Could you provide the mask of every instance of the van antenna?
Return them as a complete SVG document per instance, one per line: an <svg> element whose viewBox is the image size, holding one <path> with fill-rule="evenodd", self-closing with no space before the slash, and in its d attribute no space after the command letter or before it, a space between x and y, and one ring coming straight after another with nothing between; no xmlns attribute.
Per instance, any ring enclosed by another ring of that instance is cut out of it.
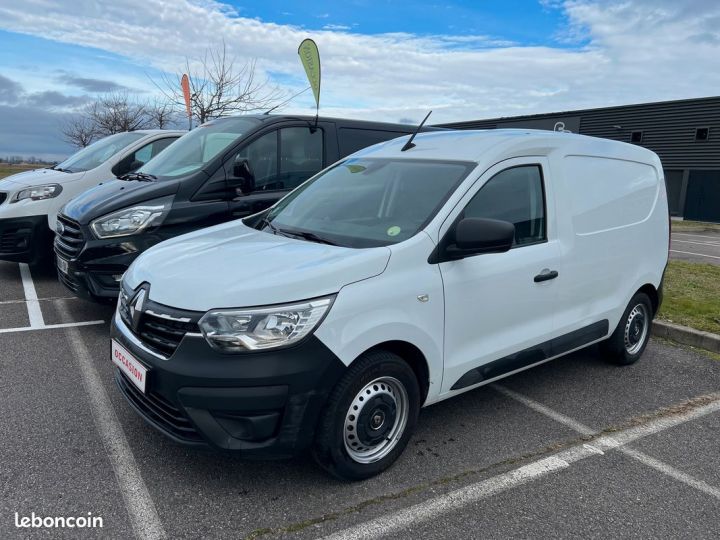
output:
<svg viewBox="0 0 720 540"><path fill-rule="evenodd" d="M415 131L410 138L400 150L404 152L416 146L412 141L413 141L415 137L422 128L426 121L432 113L432 109L422 121L418 126Z"/></svg>
<svg viewBox="0 0 720 540"><path fill-rule="evenodd" d="M273 111L280 107L284 106L295 98L305 92L311 88L310 85L299 92L296 93L291 96L287 99L281 102L264 112L263 115L268 115Z"/></svg>

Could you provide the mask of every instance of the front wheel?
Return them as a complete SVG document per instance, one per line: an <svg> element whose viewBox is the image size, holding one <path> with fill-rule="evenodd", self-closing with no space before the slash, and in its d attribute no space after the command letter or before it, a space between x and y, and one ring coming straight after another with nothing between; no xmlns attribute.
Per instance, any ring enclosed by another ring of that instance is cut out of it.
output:
<svg viewBox="0 0 720 540"><path fill-rule="evenodd" d="M646 347L650 336L653 314L652 305L648 296L644 293L637 293L632 298L614 332L601 346L603 352L608 361L620 365L629 365L634 363L640 358Z"/></svg>
<svg viewBox="0 0 720 540"><path fill-rule="evenodd" d="M352 364L349 370L336 386L329 397L319 423L314 449L315 458L322 467L337 477L350 480L360 480L376 475L389 467L402 453L416 425L420 406L420 390L415 374L408 364L398 356L386 351L373 351L363 355Z"/></svg>

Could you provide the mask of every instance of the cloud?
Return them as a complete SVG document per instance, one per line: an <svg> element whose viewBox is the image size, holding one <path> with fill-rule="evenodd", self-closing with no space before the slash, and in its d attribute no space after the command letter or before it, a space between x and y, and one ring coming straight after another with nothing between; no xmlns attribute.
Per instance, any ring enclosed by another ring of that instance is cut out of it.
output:
<svg viewBox="0 0 720 540"><path fill-rule="evenodd" d="M76 76L66 71L59 70L59 74L56 78L57 81L69 86L77 87L87 92L94 93L104 93L129 90L127 87L112 81L100 79Z"/></svg>
<svg viewBox="0 0 720 540"><path fill-rule="evenodd" d="M438 122L700 96L717 94L720 78L716 59L720 57L720 3L703 0L544 0L545 9L562 10L568 23L561 35L567 39L556 46L526 46L487 36L420 36L404 33L365 35L332 28L310 33L299 26L270 23L238 15L225 5L211 0L61 0L42 9L27 9L26 5L7 3L0 7L0 28L101 49L133 59L139 65L174 72L183 64L185 54L198 57L206 47L217 47L223 40L240 61L257 58L259 69L277 76L292 92L307 86L297 56L297 46L308 34L318 42L323 65L322 114L395 121L401 118L420 120L429 108L435 110L431 121ZM312 99L303 94L285 112L311 112Z"/></svg>
<svg viewBox="0 0 720 540"><path fill-rule="evenodd" d="M30 105L43 108L77 108L88 103L90 100L89 96L76 96L66 95L56 91L44 91L25 95L23 100Z"/></svg>
<svg viewBox="0 0 720 540"><path fill-rule="evenodd" d="M327 24L322 27L324 29L322 30L339 31L346 31L351 29L351 27L347 25L337 24Z"/></svg>
<svg viewBox="0 0 720 540"><path fill-rule="evenodd" d="M22 92L22 87L16 82L0 74L0 103L13 104L18 101Z"/></svg>
<svg viewBox="0 0 720 540"><path fill-rule="evenodd" d="M19 155L27 156L32 154L39 158L50 160L60 160L74 152L73 148L63 141L60 134L60 125L69 118L69 114L49 111L35 107L0 105L0 155L4 156Z"/></svg>

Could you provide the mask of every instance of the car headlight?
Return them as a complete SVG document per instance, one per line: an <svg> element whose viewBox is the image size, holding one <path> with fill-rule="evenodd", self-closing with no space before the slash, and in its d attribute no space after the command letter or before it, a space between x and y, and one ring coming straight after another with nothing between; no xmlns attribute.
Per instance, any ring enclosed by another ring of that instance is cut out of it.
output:
<svg viewBox="0 0 720 540"><path fill-rule="evenodd" d="M114 212L101 217L91 222L91 228L95 236L100 239L119 237L138 233L151 226L157 226L161 224L169 212L172 205L173 197L171 196Z"/></svg>
<svg viewBox="0 0 720 540"><path fill-rule="evenodd" d="M212 347L222 352L235 352L260 350L288 346L300 341L316 328L328 311L334 301L334 297L326 297L298 303L260 308L229 310L215 310L207 312L198 323L205 338Z"/></svg>
<svg viewBox="0 0 720 540"><path fill-rule="evenodd" d="M62 191L62 186L58 184L48 184L25 189L18 192L13 196L10 202L17 202L26 199L30 199L34 201L53 198L58 196Z"/></svg>

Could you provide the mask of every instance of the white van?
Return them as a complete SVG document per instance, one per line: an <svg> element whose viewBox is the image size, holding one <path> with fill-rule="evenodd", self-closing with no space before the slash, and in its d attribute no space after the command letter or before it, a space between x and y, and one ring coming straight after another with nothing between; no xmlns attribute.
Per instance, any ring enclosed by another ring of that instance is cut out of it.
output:
<svg viewBox="0 0 720 540"><path fill-rule="evenodd" d="M52 243L56 226L56 214L71 198L100 183L133 172L187 132L163 130L138 130L140 131L118 133L104 138L82 149L54 167L23 172L0 180L0 260L23 262L34 264L50 258L53 253Z"/></svg>
<svg viewBox="0 0 720 540"><path fill-rule="evenodd" d="M320 465L339 477L359 480L381 472L400 455L416 425L419 409L600 341L609 361L628 365L639 359L649 339L651 321L660 306L663 274L668 258L669 214L661 164L656 154L637 146L573 134L522 130L421 133L407 151L404 137L363 150L319 173L263 213L178 237L146 251L127 271L112 328L112 360L118 367L115 381L126 398L147 421L177 441L240 451L248 456L291 456L311 446Z"/></svg>

